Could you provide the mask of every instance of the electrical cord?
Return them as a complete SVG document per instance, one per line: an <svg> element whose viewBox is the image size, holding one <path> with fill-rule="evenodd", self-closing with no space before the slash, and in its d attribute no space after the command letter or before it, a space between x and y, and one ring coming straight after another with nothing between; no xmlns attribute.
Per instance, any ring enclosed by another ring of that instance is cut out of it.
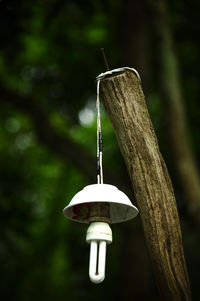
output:
<svg viewBox="0 0 200 301"><path fill-rule="evenodd" d="M103 184L103 169L102 165L103 151L103 144L101 126L101 119L100 102L100 98L99 94L100 88L100 81L105 78L105 77L114 75L115 74L119 74L127 70L132 71L138 78L140 83L141 83L141 79L139 74L138 71L133 68L127 67L121 67L123 68L118 68L111 70L107 71L104 73L102 73L96 77L97 83L97 98L96 102L97 112L97 183L99 184Z"/></svg>

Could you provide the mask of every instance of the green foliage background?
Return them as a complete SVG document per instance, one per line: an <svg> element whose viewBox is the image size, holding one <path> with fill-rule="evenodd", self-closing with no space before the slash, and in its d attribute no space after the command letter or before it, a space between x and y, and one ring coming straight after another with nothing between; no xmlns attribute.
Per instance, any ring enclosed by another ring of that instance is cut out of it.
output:
<svg viewBox="0 0 200 301"><path fill-rule="evenodd" d="M0 108L0 215L0 251L1 273L0 287L2 300L100 300L127 300L123 295L121 271L125 260L122 256L124 246L123 235L126 225L113 226L114 243L108 248L106 278L103 284L96 286L89 281L88 274L89 247L85 241L86 226L70 222L63 217L62 210L76 192L85 185L96 182L96 166L94 166L93 180L66 157L62 156L39 137L30 114L25 113L19 107L4 103ZM120 38L121 1L70 1L46 0L42 1L2 0L0 4L0 29L1 33L0 68L1 86L23 96L34 100L47 115L50 123L61 137L67 137L85 149L91 158L96 155L95 86L95 77L105 69L99 50L101 46L105 47L111 68L120 67L123 60ZM199 72L198 45L199 26L197 20L198 4L194 1L168 1L170 16L179 57L188 116L190 122L191 140L196 157L200 155L199 130L199 85L197 76ZM198 300L199 255L200 247L198 242L199 236L191 221L185 213L185 200L176 178L169 148L165 139L164 130L166 125L163 115L162 101L159 93L153 44L150 50L151 56L152 76L147 94L149 108L155 129L159 139L161 149L169 167L174 184L183 229L186 257L195 299ZM134 298L134 285L137 286L136 300L157 300L155 289L143 239L139 218L129 223L137 246L135 256L144 256L143 265L138 267L137 257L128 259L135 262L136 269L132 271L136 282L131 284ZM104 143L104 167L123 177L125 172L123 163L111 124L102 108L102 116ZM143 296L143 290L149 293L148 299ZM82 157L81 148L77 156ZM141 278L136 275L139 270ZM152 35L150 27L148 35Z"/></svg>

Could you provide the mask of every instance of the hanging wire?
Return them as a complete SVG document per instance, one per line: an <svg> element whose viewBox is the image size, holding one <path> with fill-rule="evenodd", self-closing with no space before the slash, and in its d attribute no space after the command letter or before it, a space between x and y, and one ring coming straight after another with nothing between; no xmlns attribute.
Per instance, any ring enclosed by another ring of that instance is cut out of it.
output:
<svg viewBox="0 0 200 301"><path fill-rule="evenodd" d="M100 86L100 80L97 80L97 99L96 103L97 111L97 183L99 184L103 184L103 175L102 158L103 145L102 140L101 123L101 119L100 104L99 92Z"/></svg>
<svg viewBox="0 0 200 301"><path fill-rule="evenodd" d="M106 77L109 76L122 73L122 72L127 71L132 71L137 77L139 81L139 83L141 83L141 79L139 74L136 69L128 67L121 67L123 68L112 69L114 70L109 70L104 73L102 73L96 77L97 83L97 99L96 103L97 111L97 183L99 184L103 184L103 174L102 159L103 145L102 140L101 123L100 104L99 89L100 91L100 81ZM105 62L107 63L104 52L103 53ZM108 65L107 68L109 69Z"/></svg>

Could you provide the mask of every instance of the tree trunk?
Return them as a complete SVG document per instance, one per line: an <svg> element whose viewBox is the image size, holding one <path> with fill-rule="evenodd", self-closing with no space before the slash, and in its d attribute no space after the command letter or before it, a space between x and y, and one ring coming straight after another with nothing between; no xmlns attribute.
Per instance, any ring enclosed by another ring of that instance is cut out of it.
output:
<svg viewBox="0 0 200 301"><path fill-rule="evenodd" d="M188 122L185 113L184 98L181 85L178 62L173 44L172 35L169 24L165 2L166 1L160 0L156 2L148 1L150 7L153 13L151 15L155 24L155 28L158 38L156 43L155 43L158 48L160 66L159 73L159 77L161 85L161 95L165 103L165 112L168 120L167 127L168 136L170 141L170 144L179 176L180 182L186 198L189 212L197 224L200 225L200 179L189 136Z"/></svg>
<svg viewBox="0 0 200 301"><path fill-rule="evenodd" d="M174 194L170 178L165 164L159 150L158 144L148 112L142 90L139 82L136 76L129 70L118 75L109 77L101 80L100 89L101 97L103 101L114 128L122 154L124 158L132 183L143 226L146 241L158 288L161 296L161 300L190 300L190 290L183 249L179 221Z"/></svg>

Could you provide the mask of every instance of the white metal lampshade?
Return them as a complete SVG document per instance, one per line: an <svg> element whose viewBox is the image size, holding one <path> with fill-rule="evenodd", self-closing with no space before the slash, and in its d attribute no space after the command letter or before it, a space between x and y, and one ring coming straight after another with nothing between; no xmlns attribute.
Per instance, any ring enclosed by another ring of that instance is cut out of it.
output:
<svg viewBox="0 0 200 301"><path fill-rule="evenodd" d="M101 203L109 203L109 217L111 223L117 223L121 222L126 221L135 217L138 213L138 209L134 206L126 195L116 187L112 185L106 184L93 184L87 186L82 190L75 195L72 199L68 206L63 209L63 213L65 217L75 221L84 223L88 223L90 219L90 214L91 204L96 202Z"/></svg>

